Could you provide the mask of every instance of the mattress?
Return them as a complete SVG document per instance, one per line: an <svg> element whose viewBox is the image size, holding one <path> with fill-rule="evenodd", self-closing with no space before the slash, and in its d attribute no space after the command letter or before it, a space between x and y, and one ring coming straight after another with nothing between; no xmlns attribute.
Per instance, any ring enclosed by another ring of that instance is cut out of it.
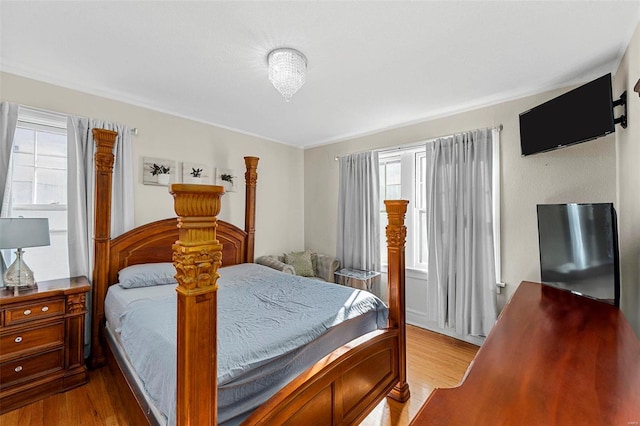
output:
<svg viewBox="0 0 640 426"><path fill-rule="evenodd" d="M388 313L383 303L370 293L286 274L256 264L243 264L220 269L218 296L218 424L237 425L256 408L308 367L338 347L368 332L385 327ZM123 289L111 285L105 304L105 313L115 339L124 348L125 356L135 371L154 411L161 413L159 422L171 425L175 424L175 337L176 329L174 284L138 289Z"/></svg>

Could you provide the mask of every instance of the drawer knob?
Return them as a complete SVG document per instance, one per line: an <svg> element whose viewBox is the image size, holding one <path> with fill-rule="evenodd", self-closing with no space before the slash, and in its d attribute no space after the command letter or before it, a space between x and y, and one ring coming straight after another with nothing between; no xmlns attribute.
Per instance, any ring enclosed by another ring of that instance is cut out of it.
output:
<svg viewBox="0 0 640 426"><path fill-rule="evenodd" d="M22 313L26 316L30 315L32 311L29 309L27 309Z"/></svg>
<svg viewBox="0 0 640 426"><path fill-rule="evenodd" d="M15 338L14 341L15 343L19 343L22 342L23 338L20 336L19 336Z"/></svg>
<svg viewBox="0 0 640 426"><path fill-rule="evenodd" d="M43 306L41 310L43 311L41 312L47 312L49 309L49 307L45 305L46 306Z"/></svg>
<svg viewBox="0 0 640 426"><path fill-rule="evenodd" d="M24 369L23 368L22 366L18 366L14 368L14 371L16 372L20 372Z"/></svg>

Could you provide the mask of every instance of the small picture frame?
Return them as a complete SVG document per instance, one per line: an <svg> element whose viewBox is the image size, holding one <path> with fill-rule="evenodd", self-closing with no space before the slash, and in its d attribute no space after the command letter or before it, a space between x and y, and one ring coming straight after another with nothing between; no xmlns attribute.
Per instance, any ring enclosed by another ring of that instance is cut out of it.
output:
<svg viewBox="0 0 640 426"><path fill-rule="evenodd" d="M204 164L189 162L182 162L182 183L199 184L212 184L212 168Z"/></svg>
<svg viewBox="0 0 640 426"><path fill-rule="evenodd" d="M143 157L143 184L148 185L168 186L171 182L175 182L175 176L177 176L176 169L176 162L172 160L149 157Z"/></svg>
<svg viewBox="0 0 640 426"><path fill-rule="evenodd" d="M225 188L225 192L236 192L236 188L238 176L232 169L220 168L216 168L216 185L222 186Z"/></svg>

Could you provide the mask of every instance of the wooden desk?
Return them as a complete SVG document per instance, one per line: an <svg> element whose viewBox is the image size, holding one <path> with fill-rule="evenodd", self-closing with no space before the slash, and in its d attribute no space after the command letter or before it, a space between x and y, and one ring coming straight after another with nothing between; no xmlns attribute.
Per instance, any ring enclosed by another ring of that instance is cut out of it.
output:
<svg viewBox="0 0 640 426"><path fill-rule="evenodd" d="M608 425L640 426L640 342L620 310L610 305L536 283L522 282L470 366L464 379L458 387L449 389L436 389L425 403L411 425Z"/></svg>

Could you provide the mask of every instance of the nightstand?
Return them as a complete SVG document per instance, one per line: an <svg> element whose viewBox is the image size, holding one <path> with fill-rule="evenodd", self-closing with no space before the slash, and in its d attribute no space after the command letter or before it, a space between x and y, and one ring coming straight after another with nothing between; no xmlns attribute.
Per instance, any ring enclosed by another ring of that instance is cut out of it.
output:
<svg viewBox="0 0 640 426"><path fill-rule="evenodd" d="M24 290L15 295L13 289L0 288L0 414L28 404L55 393L62 392L87 383L88 375L84 360L84 339L85 297L91 286L85 276L38 282L37 288Z"/></svg>

